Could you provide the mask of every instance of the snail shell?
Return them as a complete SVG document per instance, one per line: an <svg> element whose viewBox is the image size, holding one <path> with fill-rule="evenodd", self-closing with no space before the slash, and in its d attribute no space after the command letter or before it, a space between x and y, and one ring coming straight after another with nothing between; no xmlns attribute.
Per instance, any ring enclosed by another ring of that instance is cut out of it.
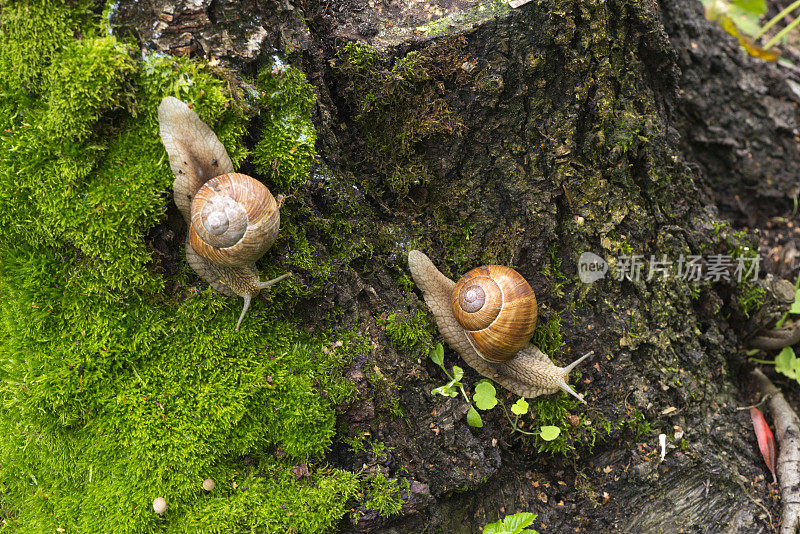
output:
<svg viewBox="0 0 800 534"><path fill-rule="evenodd" d="M537 304L534 292L522 275L508 267L497 265L489 265L476 268L470 271L457 282L452 295L452 311L458 321L464 328L470 341L481 356L489 362L503 362L508 360L528 344L536 327L537 315Z"/></svg>
<svg viewBox="0 0 800 534"><path fill-rule="evenodd" d="M262 183L244 174L230 173L210 179L197 192L191 204L191 222L189 228L189 240L193 249L202 256L217 265L235 267L242 267L255 262L272 246L278 234L280 223L280 216L276 199Z"/></svg>

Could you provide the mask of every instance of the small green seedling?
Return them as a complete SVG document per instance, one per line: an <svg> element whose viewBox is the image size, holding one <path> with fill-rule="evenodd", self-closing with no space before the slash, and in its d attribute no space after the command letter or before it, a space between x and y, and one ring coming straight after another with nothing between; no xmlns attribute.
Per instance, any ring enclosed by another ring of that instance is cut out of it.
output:
<svg viewBox="0 0 800 534"><path fill-rule="evenodd" d="M443 347L440 342L429 354L432 361L437 364L450 379L448 383L442 386L435 388L430 392L434 395L439 395L451 397L456 397L460 391L470 407L467 413L467 421L470 426L481 428L483 425L482 418L471 402L460 380L463 376L463 369L458 366L452 366L452 374L448 372L444 365L444 354Z"/></svg>
<svg viewBox="0 0 800 534"><path fill-rule="evenodd" d="M537 435L545 441L552 441L560 435L560 428L553 426L542 426L539 432L531 432L523 431L518 425L519 417L528 413L529 406L525 398L520 398L510 409L515 415L513 422L501 400L497 398L495 387L489 379L482 379L476 384L472 402L464 389L463 383L459 380L463 377L463 369L458 366L452 366L452 374L448 372L444 364L444 355L443 346L439 343L435 348L431 349L429 356L433 362L437 364L450 379L448 383L432 390L431 394L452 397L457 397L460 391L469 405L469 409L466 415L468 425L479 428L483 426L482 418L478 410L487 411L493 409L499 402L512 426L513 430L528 435Z"/></svg>
<svg viewBox="0 0 800 534"><path fill-rule="evenodd" d="M751 362L757 363L775 365L775 371L799 382L800 384L800 361L791 347L784 347L774 360L763 360L754 358L750 358Z"/></svg>
<svg viewBox="0 0 800 534"><path fill-rule="evenodd" d="M521 512L513 515L507 516L501 521L489 524L484 527L483 534L540 534L532 529L526 529L537 519L537 514L525 512Z"/></svg>
<svg viewBox="0 0 800 534"><path fill-rule="evenodd" d="M519 418L529 412L529 404L524 397L521 397L511 406L510 411L516 417L512 420L504 404L501 401L501 406L514 431L529 435L538 435L543 441L553 441L560 435L561 431L559 427L555 426L541 426L538 432L530 432L522 430L518 425Z"/></svg>

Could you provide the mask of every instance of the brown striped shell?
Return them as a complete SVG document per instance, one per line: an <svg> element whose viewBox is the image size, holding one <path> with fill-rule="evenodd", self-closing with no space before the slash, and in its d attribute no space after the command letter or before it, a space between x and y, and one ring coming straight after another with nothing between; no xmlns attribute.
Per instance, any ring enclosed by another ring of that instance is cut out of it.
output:
<svg viewBox="0 0 800 534"><path fill-rule="evenodd" d="M453 313L458 321L464 328L470 341L478 353L485 359L492 362L503 362L508 360L529 343L536 325L537 315L537 304L534 292L525 279L513 269L497 265L489 265L476 268L470 271L457 282L452 294L451 304Z"/></svg>
<svg viewBox="0 0 800 534"><path fill-rule="evenodd" d="M189 231L189 240L193 249L202 256L217 265L233 267L242 267L252 264L262 256L274 242L278 234L280 222L279 210L275 198L262 183L244 174L228 173L209 180L198 190L191 204L191 221Z"/></svg>

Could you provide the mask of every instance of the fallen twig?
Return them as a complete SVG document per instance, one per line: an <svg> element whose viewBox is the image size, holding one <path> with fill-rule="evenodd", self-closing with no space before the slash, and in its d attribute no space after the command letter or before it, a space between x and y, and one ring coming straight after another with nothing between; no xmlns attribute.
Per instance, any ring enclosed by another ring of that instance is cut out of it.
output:
<svg viewBox="0 0 800 534"><path fill-rule="evenodd" d="M754 369L751 374L753 381L760 393L772 395L767 405L774 421L775 433L779 446L777 465L778 479L781 492L782 508L780 534L797 534L800 524L800 421L797 415L784 398L782 394L760 370Z"/></svg>
<svg viewBox="0 0 800 534"><path fill-rule="evenodd" d="M765 402L771 398L772 394L763 394L759 402L753 405L745 406L736 408L737 411L748 411L752 408L760 408Z"/></svg>

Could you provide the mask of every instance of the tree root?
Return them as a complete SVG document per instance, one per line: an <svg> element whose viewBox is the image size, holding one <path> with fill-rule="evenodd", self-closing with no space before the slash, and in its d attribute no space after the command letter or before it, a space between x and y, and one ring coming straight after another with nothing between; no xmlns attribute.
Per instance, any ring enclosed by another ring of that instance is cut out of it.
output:
<svg viewBox="0 0 800 534"><path fill-rule="evenodd" d="M749 348L768 350L779 350L787 346L791 346L800 341L800 323L796 322L791 322L778 329L761 331L744 344Z"/></svg>
<svg viewBox="0 0 800 534"><path fill-rule="evenodd" d="M754 369L751 374L754 383L762 395L771 395L767 405L772 415L775 427L775 433L778 445L777 471L782 503L781 526L780 534L797 534L800 530L800 421L797 415L784 398L782 394L760 370Z"/></svg>

